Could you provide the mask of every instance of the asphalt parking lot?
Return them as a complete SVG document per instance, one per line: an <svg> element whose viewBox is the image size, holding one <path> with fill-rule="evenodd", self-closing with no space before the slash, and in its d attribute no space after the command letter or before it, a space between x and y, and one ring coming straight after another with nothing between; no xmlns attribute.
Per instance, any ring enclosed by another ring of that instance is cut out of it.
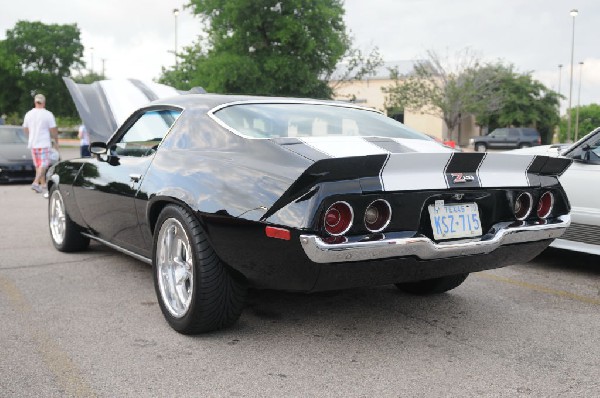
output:
<svg viewBox="0 0 600 398"><path fill-rule="evenodd" d="M58 253L51 244L46 223L47 201L24 185L0 185L0 354L0 397L57 397L72 396L289 397L422 397L445 396L590 397L600 395L600 257L550 249L529 263L471 275L463 285L449 293L432 297L416 297L401 293L391 286L347 290L309 295L266 291L251 291L249 303L239 322L231 329L193 337L176 334L164 321L156 300L149 266L94 242L88 251L75 254ZM75 149L64 149L62 157L74 157Z"/></svg>

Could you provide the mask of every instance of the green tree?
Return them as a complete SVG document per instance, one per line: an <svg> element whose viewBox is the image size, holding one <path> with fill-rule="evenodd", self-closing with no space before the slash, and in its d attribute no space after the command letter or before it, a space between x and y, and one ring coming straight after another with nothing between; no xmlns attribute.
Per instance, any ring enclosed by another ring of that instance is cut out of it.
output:
<svg viewBox="0 0 600 398"><path fill-rule="evenodd" d="M475 68L479 62L478 57L467 48L457 53L451 61L448 56L443 57L433 50L428 50L426 59L419 61L415 64L413 73L402 77L397 70L390 70L390 76L394 83L390 86L382 89L386 95L385 104L386 109L402 110L408 109L442 118L447 126L449 136L443 138L460 139L452 136L462 117L466 115L470 105L469 101L474 97L474 87L472 82L465 78L465 71Z"/></svg>
<svg viewBox="0 0 600 398"><path fill-rule="evenodd" d="M497 127L520 126L535 126L541 134L544 143L551 143L553 131L559 120L558 108L559 102L559 95L531 77L530 73L520 74L514 71L514 66L498 63L480 64L476 57L470 56L467 49L453 64L459 67L453 71L448 67L451 63L440 58L438 54L430 51L428 59L416 64L414 74L404 77L398 76L396 71L392 71L391 76L394 81L393 85L382 90L386 93L386 107L392 109L405 108L412 109L442 117L452 138L452 132L459 123L462 117L468 114L474 115L478 125L492 130Z"/></svg>
<svg viewBox="0 0 600 398"><path fill-rule="evenodd" d="M576 138L575 135L575 128L577 116L577 107L571 109L572 115L572 139L575 140L581 138L599 126L600 126L600 104L591 104L579 107L579 112L578 133ZM566 142L567 123L568 123L566 114L560 121L560 133L558 139L561 142Z"/></svg>
<svg viewBox="0 0 600 398"><path fill-rule="evenodd" d="M202 86L209 92L330 98L333 93L327 82L336 69L337 64L347 56L355 60L363 56L351 48L351 39L347 34L343 18L344 12L342 0L289 0L285 2L273 0L191 0L189 6L193 12L201 17L206 27L207 40L184 50L178 68L164 71L160 81L186 90L194 86ZM364 68L357 67L353 76L372 66L367 61ZM348 63L349 68L355 68L355 64Z"/></svg>
<svg viewBox="0 0 600 398"><path fill-rule="evenodd" d="M18 102L14 99L16 95L18 99L19 94L21 91L18 84L22 74L18 57L8 51L5 41L0 41L0 114L8 114L19 112Z"/></svg>
<svg viewBox="0 0 600 398"><path fill-rule="evenodd" d="M39 22L19 21L13 29L7 30L4 44L6 52L18 59L21 72L21 76L17 83L19 91L14 93L18 108L22 113L32 106L32 95L39 92L45 94L48 99L48 107L57 115L71 116L76 115L75 107L62 80L62 76L70 76L72 68L82 67L83 46L80 39L80 31L76 24L46 24Z"/></svg>

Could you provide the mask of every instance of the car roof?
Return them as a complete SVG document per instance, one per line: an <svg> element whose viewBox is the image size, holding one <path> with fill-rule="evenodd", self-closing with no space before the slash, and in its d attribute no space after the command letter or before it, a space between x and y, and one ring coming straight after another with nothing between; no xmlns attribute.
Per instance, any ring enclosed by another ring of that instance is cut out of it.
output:
<svg viewBox="0 0 600 398"><path fill-rule="evenodd" d="M316 103L330 105L354 106L353 104L346 102L323 100L304 98L276 97L241 95L211 94L186 94L160 99L152 102L147 106L167 105L177 106L187 110L194 109L212 109L219 106L233 103L246 102L267 102L306 103ZM356 106L358 109L363 107Z"/></svg>

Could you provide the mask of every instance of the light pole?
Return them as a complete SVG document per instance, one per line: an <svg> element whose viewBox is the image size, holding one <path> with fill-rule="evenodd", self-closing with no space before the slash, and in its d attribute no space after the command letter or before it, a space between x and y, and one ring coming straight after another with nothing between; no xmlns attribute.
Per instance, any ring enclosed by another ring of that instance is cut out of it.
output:
<svg viewBox="0 0 600 398"><path fill-rule="evenodd" d="M575 18L578 14L578 9L573 9L569 12L573 19L572 28L571 58L570 69L570 78L569 97L569 101L567 110L568 114L568 123L567 138L567 142L571 142L571 122L572 124L571 109L572 88L573 82L573 68L574 46L575 24Z"/></svg>
<svg viewBox="0 0 600 398"><path fill-rule="evenodd" d="M578 137L579 122L580 98L581 93L582 77L582 68L584 64L583 62L579 62L580 67L579 80L578 96L577 105L576 115L575 130L575 136L574 140L577 141Z"/></svg>
<svg viewBox="0 0 600 398"><path fill-rule="evenodd" d="M177 24L177 18L179 14L179 9L175 8L173 11L175 26L174 24L175 30L174 50L175 61L175 65L176 69L178 68L177 45L178 47L177 40L178 33Z"/></svg>
<svg viewBox="0 0 600 398"><path fill-rule="evenodd" d="M558 65L559 73L558 85L559 103L559 113L560 111L560 97L561 91L562 73L562 69L563 65L561 64Z"/></svg>
<svg viewBox="0 0 600 398"><path fill-rule="evenodd" d="M93 74L94 68L94 60L93 55L94 47L90 47L90 60L91 58L90 67L90 74Z"/></svg>

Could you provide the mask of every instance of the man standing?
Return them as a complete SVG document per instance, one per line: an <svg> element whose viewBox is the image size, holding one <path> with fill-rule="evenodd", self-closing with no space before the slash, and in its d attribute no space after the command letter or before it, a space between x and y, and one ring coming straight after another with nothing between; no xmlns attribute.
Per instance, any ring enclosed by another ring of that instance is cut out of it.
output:
<svg viewBox="0 0 600 398"><path fill-rule="evenodd" d="M23 124L24 130L28 137L28 147L32 152L33 162L36 169L36 175L31 187L35 192L40 193L46 190L46 178L45 174L47 169L51 164L50 155L50 150L52 146L51 138L54 138L57 150L58 148L58 131L54 115L49 111L45 109L45 96L41 94L37 94L34 98L34 103L35 107L26 113Z"/></svg>

